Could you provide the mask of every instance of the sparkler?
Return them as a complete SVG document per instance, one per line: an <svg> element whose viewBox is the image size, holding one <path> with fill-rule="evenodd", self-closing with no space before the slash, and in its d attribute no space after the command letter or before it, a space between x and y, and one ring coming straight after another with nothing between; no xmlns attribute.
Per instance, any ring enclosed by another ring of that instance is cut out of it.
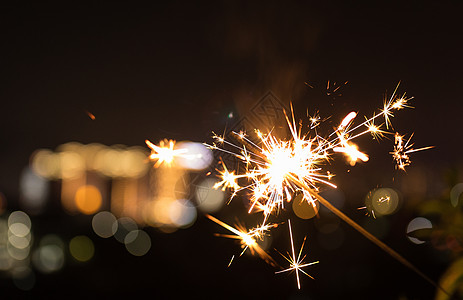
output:
<svg viewBox="0 0 463 300"><path fill-rule="evenodd" d="M210 149L216 149L233 155L243 163L245 172L241 174L230 172L222 162L223 169L220 173L221 180L216 187L231 188L234 196L238 191L246 189L251 193L251 205L250 212L256 207L263 212L264 219L261 226L265 226L272 211L278 213L284 206L284 202L290 202L296 193L301 193L304 200L313 205L318 201L387 253L436 287L440 288L437 284L395 251L368 232L325 199L318 194L320 185L337 188L331 181L333 175L320 167L332 160L333 153L343 153L351 165L355 165L358 160L365 162L369 160L368 155L360 151L353 140L368 133L375 138L383 137L392 126L391 121L395 111L410 107L407 102L413 98L400 97L396 96L398 84L391 97L385 101L382 109L371 117L365 117L365 121L355 126L353 125L357 112L350 112L326 139L317 133L312 138L308 133L302 134L302 125L296 126L293 109L291 105L292 120L285 114L291 136L290 140L281 140L271 133L265 134L256 129L256 134L259 142L255 143L243 132L233 132L233 136L240 141L241 146L237 145L226 140L224 136L214 135L215 143L208 145ZM396 145L393 156L402 168L410 163L407 154L413 152L430 148L410 149L411 145L398 140L396 134ZM299 256L295 256L290 226L291 242L293 255L289 258L290 268L282 271L295 270L299 288L300 286L298 272L302 266L309 266L300 259L302 247ZM250 237L242 230L233 229L228 225L208 216L213 221L230 230L249 247L245 240ZM321 121L317 115L310 119L310 129L317 127ZM382 125L374 125L379 118L383 118L386 130L382 130ZM245 178L247 182L243 187L238 181ZM230 146L233 150L227 150L223 146Z"/></svg>
<svg viewBox="0 0 463 300"><path fill-rule="evenodd" d="M381 125L375 125L374 121L383 116L386 124L390 124L390 119L393 115L393 111L407 107L408 100L405 96L397 97L395 90L390 99L385 102L383 110L366 119L363 123L353 127L353 122L357 115L356 111L349 113L326 139L317 134L313 138L301 132L302 125L296 126L294 119L294 114L291 106L292 122L286 114L286 118L291 134L291 140L281 140L270 133L265 135L256 129L256 134L259 140L259 145L253 141L243 132L233 132L234 137L240 141L242 146L236 145L226 140L224 136L213 135L215 143L207 146L233 155L244 163L245 171L242 175L228 171L227 167L222 163L223 169L220 173L221 181L217 183L216 187L231 188L234 196L240 190L247 189L251 191L252 202L250 212L254 206L265 206L264 213L264 223L270 213L284 208L284 203L292 200L294 193L303 193L303 199L313 204L316 200L310 191L319 192L319 184L334 187L337 186L331 182L332 174L323 170L321 166L329 161L334 153L344 153L351 165L355 165L358 160L365 162L369 160L368 155L360 151L353 140L368 133L377 138L387 132L381 129ZM238 180L242 178L246 178L248 182L245 186L240 186ZM315 124L319 122L319 117L314 117L310 123ZM227 150L223 146L230 146L234 150Z"/></svg>

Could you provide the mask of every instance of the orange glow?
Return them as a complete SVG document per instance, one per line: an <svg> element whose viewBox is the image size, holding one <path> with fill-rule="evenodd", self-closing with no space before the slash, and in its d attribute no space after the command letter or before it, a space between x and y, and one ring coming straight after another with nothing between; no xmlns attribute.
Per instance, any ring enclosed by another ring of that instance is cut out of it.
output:
<svg viewBox="0 0 463 300"><path fill-rule="evenodd" d="M102 202L102 197L100 192L95 186L89 185L85 185L80 187L77 191L75 195L75 203L79 211L85 214L92 214L98 211L101 206Z"/></svg>
<svg viewBox="0 0 463 300"><path fill-rule="evenodd" d="M91 112L87 111L86 112L86 113L89 117L91 120L95 120L96 118Z"/></svg>

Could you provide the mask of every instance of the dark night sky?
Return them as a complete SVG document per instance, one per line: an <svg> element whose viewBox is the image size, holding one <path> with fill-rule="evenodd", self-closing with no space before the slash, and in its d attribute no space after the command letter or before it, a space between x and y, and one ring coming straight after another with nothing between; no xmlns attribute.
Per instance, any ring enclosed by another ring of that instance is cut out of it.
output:
<svg viewBox="0 0 463 300"><path fill-rule="evenodd" d="M461 165L461 114L463 107L461 92L462 75L461 14L463 7L456 1L417 1L377 4L349 1L334 3L297 1L233 2L158 1L152 6L106 3L70 6L45 4L2 6L0 10L0 109L0 190L15 208L20 172L28 163L30 154L38 148L53 148L67 142L143 145L145 139L208 140L212 130L222 132L229 110L238 113L270 89L285 103L293 102L298 115L304 116L306 108L333 109L323 113L341 116L353 110L368 114L380 106L385 92L390 93L401 80L400 90L416 98L411 102L415 109L398 113L395 124L406 132L415 132L414 140L417 146L435 145L435 149L418 154L413 158L419 166L426 166L430 173ZM98 246L112 255L100 254L89 267L70 266L59 274L39 277L36 289L29 293L74 296L72 287L81 286L83 291L96 291L96 295L135 294L163 295L170 291L175 295L186 292L211 298L218 292L230 297L264 297L324 299L339 297L335 289L345 290L346 297L367 298L390 282L383 299L396 299L401 295L409 295L410 299L432 299L433 288L347 228L349 241L342 251L322 255L327 264L313 269L318 281L304 280L305 291L297 292L292 277L275 278L272 268L260 261L246 258L232 269L224 270L230 253L229 243L211 236L217 228L202 217L193 228L170 235L152 232L154 250L145 258L119 258L127 255L120 246L106 243ZM335 99L318 97L303 82L310 82L323 91L327 81L349 82L343 96ZM436 280L445 268L437 259L422 269ZM365 279L365 269L377 278L362 286L355 281L355 276ZM404 242L395 247L413 257L413 249ZM432 251L417 255L416 263L423 264ZM256 278L265 288L252 288L248 282ZM14 293L13 286L2 282L0 286ZM112 284L105 276L118 273ZM97 116L93 122L87 115L86 110ZM388 156L383 165L391 165ZM391 177L392 169L385 175Z"/></svg>

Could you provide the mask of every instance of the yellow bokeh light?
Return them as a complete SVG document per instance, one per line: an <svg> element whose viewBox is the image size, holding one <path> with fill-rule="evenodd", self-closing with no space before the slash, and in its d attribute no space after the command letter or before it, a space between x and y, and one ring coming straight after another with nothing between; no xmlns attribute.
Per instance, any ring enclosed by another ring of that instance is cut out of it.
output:
<svg viewBox="0 0 463 300"><path fill-rule="evenodd" d="M75 195L75 203L79 211L85 214L92 214L98 211L102 204L102 197L100 191L95 186L89 185L85 185L80 187L77 191Z"/></svg>
<svg viewBox="0 0 463 300"><path fill-rule="evenodd" d="M61 152L59 154L61 166L61 178L66 179L70 179L77 178L81 177L85 169L85 162L81 156L77 152L69 151Z"/></svg>
<svg viewBox="0 0 463 300"><path fill-rule="evenodd" d="M72 256L77 260L81 262L84 262L89 260L93 257L94 253L94 245L91 239L86 236L82 235L74 237L70 242L69 245L69 249Z"/></svg>
<svg viewBox="0 0 463 300"><path fill-rule="evenodd" d="M302 195L303 194L299 195L293 200L292 204L293 210L296 215L297 216L302 219L310 219L314 217L318 214L319 208L319 202L310 202L310 204L307 200L303 199Z"/></svg>
<svg viewBox="0 0 463 300"><path fill-rule="evenodd" d="M382 215L388 215L393 213L397 210L399 203L399 197L396 191L390 188L379 188L374 192L371 200L373 208L377 214Z"/></svg>
<svg viewBox="0 0 463 300"><path fill-rule="evenodd" d="M60 177L61 168L61 164L59 155L49 150L41 149L36 151L31 157L31 165L33 170L39 175L46 178L51 179L56 179Z"/></svg>

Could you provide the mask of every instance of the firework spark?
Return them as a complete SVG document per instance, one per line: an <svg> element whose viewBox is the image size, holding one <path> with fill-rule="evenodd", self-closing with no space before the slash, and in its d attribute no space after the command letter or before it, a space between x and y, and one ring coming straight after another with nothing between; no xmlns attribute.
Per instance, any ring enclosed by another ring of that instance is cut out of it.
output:
<svg viewBox="0 0 463 300"><path fill-rule="evenodd" d="M290 264L289 268L279 271L275 272L276 274L291 271L295 271L296 275L296 278L298 289L300 289L299 271L312 279L314 279L312 276L305 272L302 268L319 263L319 261L308 263L304 263L305 255L302 258L302 252L306 240L306 236L304 239L301 247L297 256L297 258L295 252L292 232L290 220L288 218L288 222L290 237L292 255L288 251L286 256L282 255Z"/></svg>
<svg viewBox="0 0 463 300"><path fill-rule="evenodd" d="M165 140L160 141L159 146L152 143L148 140L144 141L151 150L151 153L149 157L150 160L156 161L154 167L159 167L163 165L168 167L172 165L175 157L181 156L185 156L188 150L186 149L174 149L175 145L175 140L169 140L165 139Z"/></svg>
<svg viewBox="0 0 463 300"><path fill-rule="evenodd" d="M410 144L411 138L413 137L413 133L410 137L405 143L403 138L405 137L396 132L395 137L395 141L394 150L390 154L392 155L393 159L396 163L396 167L401 170L405 171L406 166L410 165L411 161L409 155L410 153L430 149L434 146L430 146L417 149L412 148L413 144Z"/></svg>
<svg viewBox="0 0 463 300"><path fill-rule="evenodd" d="M278 224L263 224L260 226L252 229L248 231L243 225L239 224L235 227L229 225L225 223L210 215L206 215L207 218L225 228L233 233L233 235L225 234L215 234L218 236L239 240L241 244L242 251L240 254L240 256L245 253L248 248L253 256L256 254L268 263L274 266L277 265L273 258L263 250L260 246L257 241L259 240L263 240L266 232L273 228L278 226ZM233 260L234 256L233 256L228 266L229 266Z"/></svg>

